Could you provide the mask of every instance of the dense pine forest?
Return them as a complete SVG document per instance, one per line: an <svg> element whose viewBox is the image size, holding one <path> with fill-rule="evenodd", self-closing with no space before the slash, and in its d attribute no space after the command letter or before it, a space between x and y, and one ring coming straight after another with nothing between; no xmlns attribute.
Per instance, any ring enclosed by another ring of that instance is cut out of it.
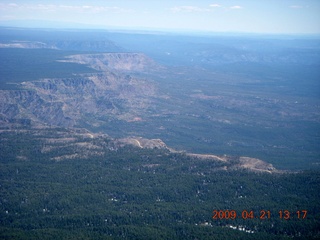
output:
<svg viewBox="0 0 320 240"><path fill-rule="evenodd" d="M172 153L165 149L144 149L132 146L124 146L116 147L109 138L77 138L73 147L55 147L56 143L49 144L41 134L19 131L3 131L1 135L0 198L0 239L318 239L320 235L319 228L320 224L318 207L320 184L319 172L308 171L302 172L262 173L245 170L225 170L234 162L224 163L213 161L206 161L193 158L183 153ZM85 159L76 157L59 161L56 157L80 151L81 145L89 144L103 146L103 154ZM51 138L55 137L57 130L52 129L45 133ZM64 138L75 137L68 130L58 129L65 132ZM45 152L44 148L52 150Z"/></svg>

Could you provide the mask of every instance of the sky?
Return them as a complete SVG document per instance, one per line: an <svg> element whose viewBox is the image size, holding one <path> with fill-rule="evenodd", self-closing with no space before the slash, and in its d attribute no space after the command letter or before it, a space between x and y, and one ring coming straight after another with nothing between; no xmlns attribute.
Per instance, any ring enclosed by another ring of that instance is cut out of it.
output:
<svg viewBox="0 0 320 240"><path fill-rule="evenodd" d="M106 29L110 28L163 30L184 31L235 32L254 33L301 34L320 34L320 0L156 0L93 0L89 1L79 0L53 0L43 1L18 0L14 1L0 0L0 25L4 26L14 22L20 24L25 27L31 27L70 26L74 26L86 28L99 28Z"/></svg>

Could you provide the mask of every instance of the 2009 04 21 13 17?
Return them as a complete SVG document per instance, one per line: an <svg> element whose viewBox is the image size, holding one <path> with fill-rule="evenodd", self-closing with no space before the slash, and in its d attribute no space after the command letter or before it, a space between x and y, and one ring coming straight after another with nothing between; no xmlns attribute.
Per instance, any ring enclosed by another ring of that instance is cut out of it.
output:
<svg viewBox="0 0 320 240"><path fill-rule="evenodd" d="M270 210L260 210L259 212L251 210L243 210L240 212L235 211L237 210L213 210L212 215L212 219L218 220L219 219L250 219L270 219L273 217L277 217L284 220L288 220L292 218L301 219L306 219L307 217L307 210L299 210L295 211L283 210L279 210L276 214L272 214Z"/></svg>

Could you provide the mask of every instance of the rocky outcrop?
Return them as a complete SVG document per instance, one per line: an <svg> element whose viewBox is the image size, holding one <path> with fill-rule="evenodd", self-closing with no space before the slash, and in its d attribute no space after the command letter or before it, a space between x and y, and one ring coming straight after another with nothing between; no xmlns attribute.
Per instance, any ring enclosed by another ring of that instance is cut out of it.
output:
<svg viewBox="0 0 320 240"><path fill-rule="evenodd" d="M153 149L168 149L168 148L164 142L160 139L148 139L140 137L129 137L125 138L119 139L115 142L117 142L119 146L132 145L140 148Z"/></svg>
<svg viewBox="0 0 320 240"><path fill-rule="evenodd" d="M277 171L273 165L256 158L244 157L240 157L239 160L239 164L237 165L238 167L247 169L252 170L258 172L269 172L269 173Z"/></svg>
<svg viewBox="0 0 320 240"><path fill-rule="evenodd" d="M224 168L222 169L227 170L233 170L244 169L255 172L280 173L281 171L277 170L273 165L257 158L245 157L228 156L226 155L220 156L209 154L200 154L186 153L187 156L201 160L206 161L217 161L226 164Z"/></svg>

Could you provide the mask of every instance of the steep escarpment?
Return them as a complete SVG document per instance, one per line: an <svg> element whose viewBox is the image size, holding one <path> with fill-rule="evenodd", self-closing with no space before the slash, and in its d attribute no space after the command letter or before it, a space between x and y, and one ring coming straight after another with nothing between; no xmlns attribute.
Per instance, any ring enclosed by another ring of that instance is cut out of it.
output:
<svg viewBox="0 0 320 240"><path fill-rule="evenodd" d="M2 126L14 126L18 123L30 125L31 124L35 125L52 124L64 126L68 127L74 125L74 120L66 115L63 111L63 102L59 101L49 101L50 96L45 96L45 97L35 90L33 89L31 90L14 90L10 91L0 90L0 110L1 122Z"/></svg>
<svg viewBox="0 0 320 240"><path fill-rule="evenodd" d="M10 124L27 118L31 124L41 125L50 125L67 127L80 126L98 126L109 118L127 121L133 121L140 118L141 113L146 110L151 103L152 99L156 92L156 87L152 80L139 78L133 76L128 73L122 73L118 70L142 70L155 63L142 54L116 53L118 54L86 55L82 56L78 55L75 57L79 63L89 64L92 67L103 71L98 73L79 75L69 78L58 78L42 79L34 81L24 82L20 85L21 90L1 90L0 95L0 121L4 124Z"/></svg>
<svg viewBox="0 0 320 240"><path fill-rule="evenodd" d="M42 124L47 124L66 127L75 126L85 115L90 115L92 122L88 122L89 125L98 124L100 118L105 118L112 117L129 121L139 116L140 112L146 108L150 103L149 97L153 95L155 91L154 85L145 80L139 79L129 76L118 75L110 72L105 72L100 74L95 74L87 76L78 76L73 78L59 79L44 79L39 81L27 82L23 82L24 90L7 91L3 90L0 93L0 111L3 121L8 122L13 119L30 119L33 123Z"/></svg>

